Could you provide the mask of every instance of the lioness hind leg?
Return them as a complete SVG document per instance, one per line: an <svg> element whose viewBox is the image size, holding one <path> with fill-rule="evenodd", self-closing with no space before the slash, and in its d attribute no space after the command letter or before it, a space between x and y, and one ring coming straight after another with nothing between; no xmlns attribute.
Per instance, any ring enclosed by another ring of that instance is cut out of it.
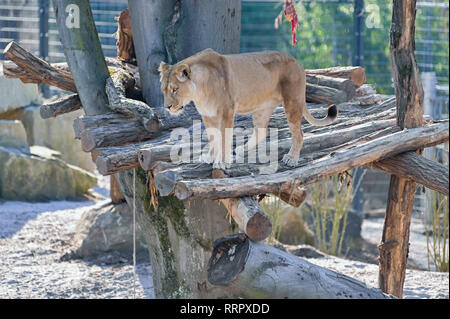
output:
<svg viewBox="0 0 450 319"><path fill-rule="evenodd" d="M292 145L288 153L284 155L282 162L289 166L293 166L297 165L299 158L300 153L303 143L303 133L301 127L302 111L305 106L300 102L292 102L288 101L290 102L285 102L285 109L288 122L292 136Z"/></svg>
<svg viewBox="0 0 450 319"><path fill-rule="evenodd" d="M267 136L268 126L269 121L274 109L275 109L278 104L274 104L264 109L256 111L252 115L254 128L251 136L245 145L241 146L236 149L236 154L243 154L242 150L247 151L253 149L260 143L265 140Z"/></svg>

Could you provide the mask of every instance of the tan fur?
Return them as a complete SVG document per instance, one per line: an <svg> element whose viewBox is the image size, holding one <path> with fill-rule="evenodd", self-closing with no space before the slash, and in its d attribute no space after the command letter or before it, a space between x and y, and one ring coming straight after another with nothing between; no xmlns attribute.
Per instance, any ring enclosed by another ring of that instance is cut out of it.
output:
<svg viewBox="0 0 450 319"><path fill-rule="evenodd" d="M301 120L303 115L313 125L326 125L330 123L336 118L337 112L334 106L334 110L328 114L327 118L319 120L313 118L306 107L305 93L306 87L306 80L304 68L292 57L286 53L276 52L264 52L229 55L221 55L210 49L206 49L174 65L169 65L162 62L159 69L160 73L161 87L164 97L164 106L174 113L179 112L183 106L192 101L201 115L208 134L210 145L210 158L216 166L223 167L223 163L231 163L232 155L232 135L229 139L225 133L226 128L233 129L234 115L239 114L252 113L254 128L253 134L245 146L245 150L253 148L266 138L269 119L273 111L279 104L283 103L292 135L293 143L289 152L284 157L282 161L289 165L295 165L298 160L303 141L303 133L301 129ZM215 137L214 133L218 129L222 138ZM258 128L262 129L263 134L256 134Z"/></svg>

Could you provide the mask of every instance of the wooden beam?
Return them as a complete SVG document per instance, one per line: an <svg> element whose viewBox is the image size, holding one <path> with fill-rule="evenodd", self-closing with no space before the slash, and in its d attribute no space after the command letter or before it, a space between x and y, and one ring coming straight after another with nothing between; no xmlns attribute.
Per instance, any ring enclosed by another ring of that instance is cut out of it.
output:
<svg viewBox="0 0 450 319"><path fill-rule="evenodd" d="M449 140L448 121L445 121L427 126L413 129L405 130L379 138L363 144L333 153L305 166L269 175L247 176L232 178L196 181L179 181L175 189L175 195L182 200L193 198L208 198L213 199L239 197L276 192L281 185L295 183L300 187L359 166L420 148L431 146L445 142Z"/></svg>
<svg viewBox="0 0 450 319"><path fill-rule="evenodd" d="M413 152L408 152L379 161L373 162L371 166L385 171L393 175L413 181L422 185L430 189L438 192L446 196L449 196L449 171L448 167L438 162L428 159Z"/></svg>
<svg viewBox="0 0 450 319"><path fill-rule="evenodd" d="M385 294L379 289L369 287L365 284L355 279L316 265L298 257L266 244L253 242L243 234L234 234L216 240L213 244L213 250L208 265L208 280L210 284L219 286L234 295L242 298L299 299L378 299L393 298L392 296Z"/></svg>
<svg viewBox="0 0 450 319"><path fill-rule="evenodd" d="M414 56L415 46L414 36L415 30L416 0L393 0L392 21L390 31L390 48L394 88L397 101L397 123L402 129L406 128L410 131L415 130L423 125L423 91L418 67ZM395 175L391 175L382 240L379 246L379 287L385 292L401 298L403 294L403 287L405 278L409 244L409 229L416 188L416 182ZM419 150L426 145L422 145L410 151Z"/></svg>
<svg viewBox="0 0 450 319"><path fill-rule="evenodd" d="M9 64L4 64L4 71L6 75L20 78L23 82L30 83L30 82L42 84L49 84L67 91L73 92L77 92L74 81L70 72L55 68L47 62L39 58L27 51L13 40L5 48L3 54L7 58L13 62L23 70L19 71Z"/></svg>
<svg viewBox="0 0 450 319"><path fill-rule="evenodd" d="M80 100L78 94L72 94L63 97L53 102L41 105L40 112L41 118L46 119L64 114L78 110L82 108L82 105Z"/></svg>
<svg viewBox="0 0 450 319"><path fill-rule="evenodd" d="M346 66L344 67L334 67L322 69L306 69L305 71L307 75L321 75L325 76L350 79L353 82L355 87L358 88L364 84L366 79L365 72L364 68L357 66Z"/></svg>

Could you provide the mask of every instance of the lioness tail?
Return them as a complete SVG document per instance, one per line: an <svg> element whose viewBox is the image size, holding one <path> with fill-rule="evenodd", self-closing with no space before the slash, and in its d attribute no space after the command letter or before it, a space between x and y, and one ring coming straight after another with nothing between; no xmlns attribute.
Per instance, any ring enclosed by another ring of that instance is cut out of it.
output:
<svg viewBox="0 0 450 319"><path fill-rule="evenodd" d="M322 119L317 119L312 116L307 107L305 107L304 113L303 115L308 122L313 125L320 126L324 126L332 123L337 118L338 112L337 106L333 104L328 107L328 108L326 117Z"/></svg>

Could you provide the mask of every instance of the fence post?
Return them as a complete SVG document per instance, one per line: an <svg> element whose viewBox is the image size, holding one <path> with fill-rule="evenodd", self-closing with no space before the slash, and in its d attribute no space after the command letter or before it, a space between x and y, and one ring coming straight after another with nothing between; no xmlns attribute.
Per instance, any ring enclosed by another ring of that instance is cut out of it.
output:
<svg viewBox="0 0 450 319"><path fill-rule="evenodd" d="M48 32L49 32L49 0L39 0L38 6L39 6L38 12L39 14L39 55L43 60L48 60L49 50ZM41 93L45 98L49 97L49 86L44 84L40 86Z"/></svg>
<svg viewBox="0 0 450 319"><path fill-rule="evenodd" d="M353 66L362 66L363 62L363 50L364 12L364 0L355 0L354 3L354 47ZM358 182L362 177L362 173L363 171L361 167L355 168L354 185L356 185L359 183L359 186L355 191L355 195L352 204L352 208L358 213L362 212L363 206L363 192L362 183Z"/></svg>
<svg viewBox="0 0 450 319"><path fill-rule="evenodd" d="M362 66L363 62L363 46L364 12L364 0L355 0L354 3L354 16L353 14L354 20L354 49L353 66Z"/></svg>

